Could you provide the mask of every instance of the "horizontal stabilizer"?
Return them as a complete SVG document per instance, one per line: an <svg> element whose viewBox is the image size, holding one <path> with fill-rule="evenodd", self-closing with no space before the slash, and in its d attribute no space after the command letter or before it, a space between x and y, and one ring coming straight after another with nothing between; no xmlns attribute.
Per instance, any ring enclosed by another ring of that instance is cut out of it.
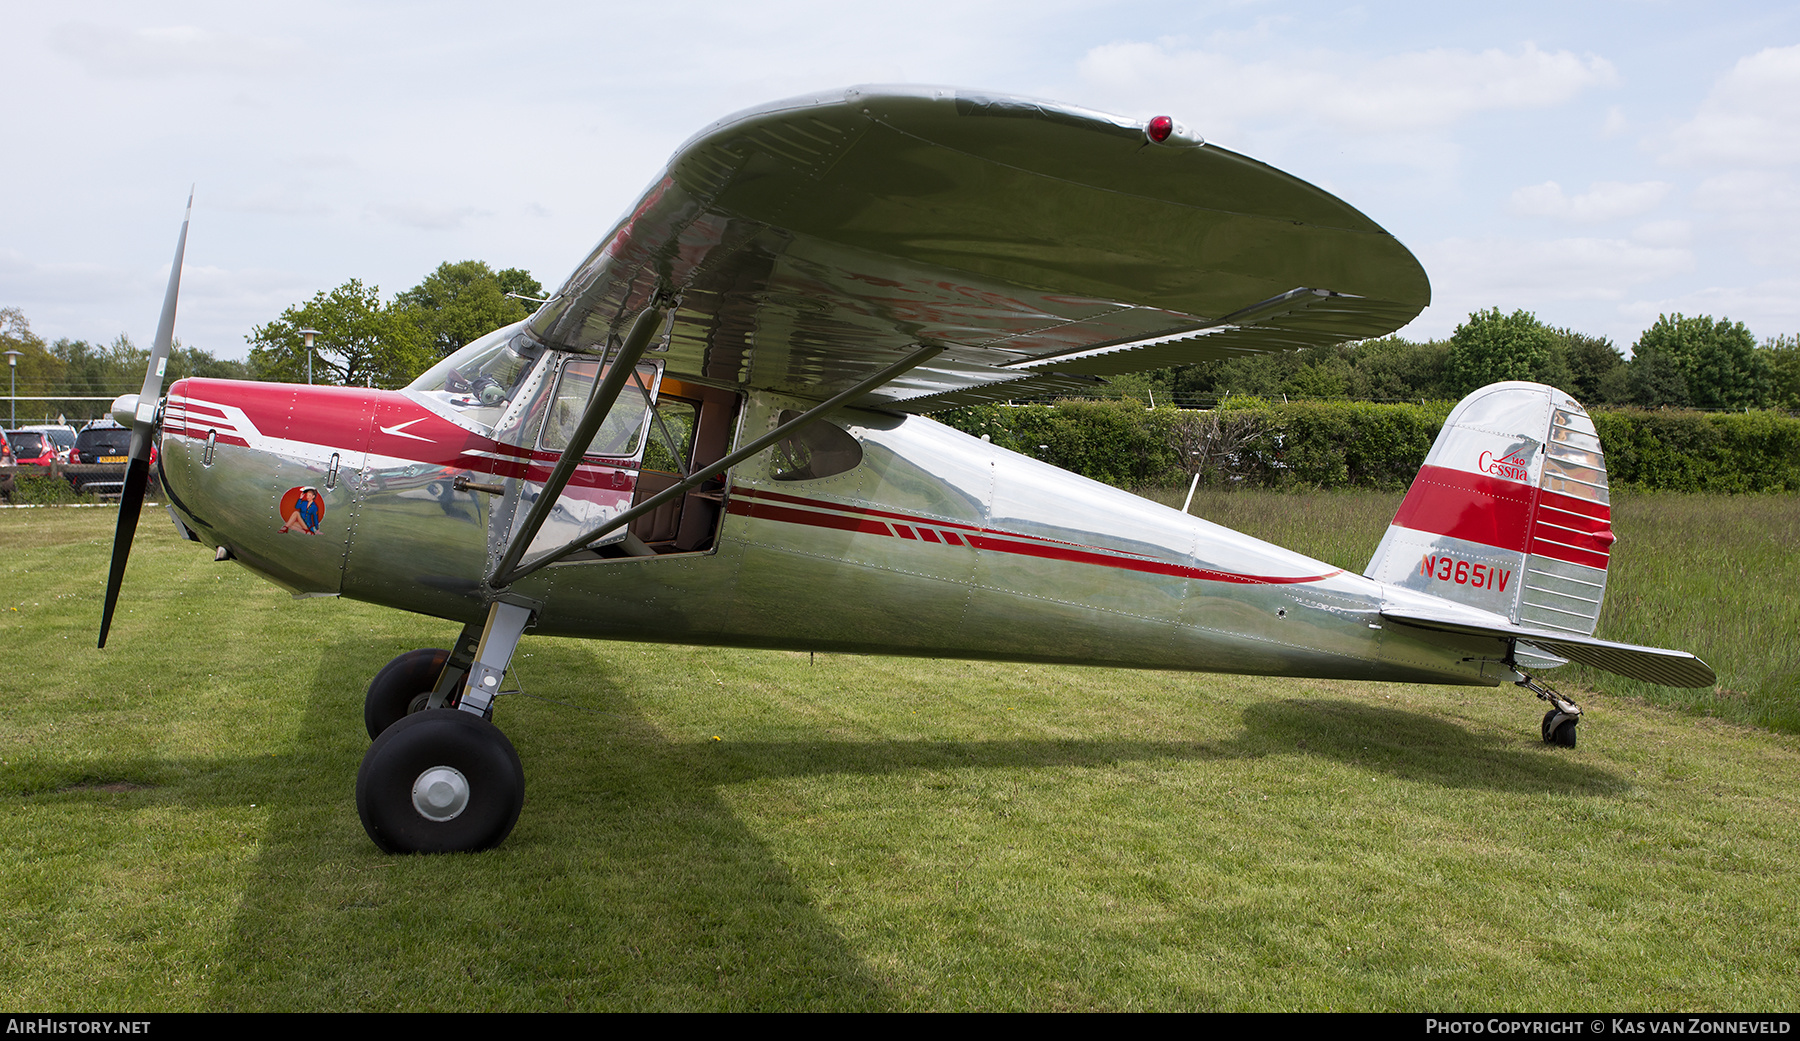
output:
<svg viewBox="0 0 1800 1041"><path fill-rule="evenodd" d="M1521 641L1548 653L1615 674L1665 686L1686 687L1710 687L1716 683L1715 673L1704 661L1686 652L1611 642L1581 635L1499 623L1489 624L1418 611L1393 609L1380 612L1384 620L1424 629Z"/></svg>

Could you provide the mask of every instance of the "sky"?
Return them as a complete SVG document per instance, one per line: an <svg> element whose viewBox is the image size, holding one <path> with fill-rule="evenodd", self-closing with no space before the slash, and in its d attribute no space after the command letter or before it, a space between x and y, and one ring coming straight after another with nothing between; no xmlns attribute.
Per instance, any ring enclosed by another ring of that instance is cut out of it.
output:
<svg viewBox="0 0 1800 1041"><path fill-rule="evenodd" d="M1340 195L1409 245L1432 278L1433 304L1401 334L1417 340L1447 336L1476 309L1527 310L1548 324L1606 337L1625 352L1662 313L1742 320L1759 339L1800 332L1800 4L1637 0L1497 4L920 0L902 5L772 0L756 3L429 3L314 0L301 4L64 1L8 4L0 15L0 107L7 146L0 183L0 307L17 307L44 338L151 341L189 185L196 191L176 336L221 357L244 358L251 328L353 277L391 297L448 260L525 268L554 289L637 198L684 140L717 118L768 101L861 83L941 84L1042 97L1139 118L1168 113L1211 142L1260 159Z"/></svg>

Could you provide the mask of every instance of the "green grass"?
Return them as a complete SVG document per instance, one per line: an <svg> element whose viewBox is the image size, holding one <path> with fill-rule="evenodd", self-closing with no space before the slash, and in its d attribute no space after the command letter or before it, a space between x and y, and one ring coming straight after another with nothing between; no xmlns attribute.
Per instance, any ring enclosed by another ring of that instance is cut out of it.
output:
<svg viewBox="0 0 1800 1041"><path fill-rule="evenodd" d="M395 653L453 637L445 624L347 602L297 601L174 536L161 513L146 513L109 649L93 649L112 510L0 511L0 637L10 652L0 696L0 991L13 1009L1789 1009L1799 1000L1800 931L1791 903L1800 882L1800 738L1669 709L1597 682L1577 750L1548 749L1537 739L1537 702L1514 690L1381 685L527 639L515 664L527 694L502 700L497 718L520 749L530 788L521 824L503 847L478 856L382 857L363 835L352 805L366 679ZM1245 528L1299 526L1284 542L1358 568L1393 510L1391 496L1219 496L1206 515ZM1714 516L1712 546L1672 542L1677 574L1741 544L1718 516L1775 500L1676 500L1655 517ZM1777 618L1794 612L1791 549L1745 563ZM1717 619L1715 665L1734 676L1770 649L1727 639L1737 621ZM1634 553L1667 553L1651 535L1626 533ZM1779 543L1780 509L1751 519ZM1614 593L1636 596L1622 571Z"/></svg>
<svg viewBox="0 0 1800 1041"><path fill-rule="evenodd" d="M1557 670L1547 676L1559 689L1626 695L1734 721L1800 734L1800 500L1791 495L1705 495L1674 493L1618 493L1612 506L1617 536L1597 636L1611 640L1692 651L1715 668L1718 687L1700 690L1661 687L1577 666ZM1351 491L1297 493L1200 490L1190 510L1194 514L1359 573L1372 556L1403 494ZM1143 495L1179 508L1184 490L1151 490Z"/></svg>

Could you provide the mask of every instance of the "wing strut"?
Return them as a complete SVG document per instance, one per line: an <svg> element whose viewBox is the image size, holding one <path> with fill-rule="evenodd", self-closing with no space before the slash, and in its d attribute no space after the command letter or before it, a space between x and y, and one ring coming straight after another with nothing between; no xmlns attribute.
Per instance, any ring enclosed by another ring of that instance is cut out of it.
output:
<svg viewBox="0 0 1800 1041"><path fill-rule="evenodd" d="M641 311L618 350L604 379L596 384L584 412L552 470L522 527L517 530L502 557L487 577L489 588L502 588L513 581L512 577L501 578L515 569L526 550L554 509L563 491L584 456L587 447L631 378L635 376L637 362L655 336L664 314L660 299Z"/></svg>
<svg viewBox="0 0 1800 1041"><path fill-rule="evenodd" d="M610 519L603 525L522 566L496 570L496 577L488 582L491 589L498 591L539 569L579 551L594 541L655 510L665 503L692 490L714 475L722 473L848 402L881 386L936 356L945 349L937 345L921 348L787 423L781 425L742 448ZM516 562L516 554L509 551L507 558Z"/></svg>

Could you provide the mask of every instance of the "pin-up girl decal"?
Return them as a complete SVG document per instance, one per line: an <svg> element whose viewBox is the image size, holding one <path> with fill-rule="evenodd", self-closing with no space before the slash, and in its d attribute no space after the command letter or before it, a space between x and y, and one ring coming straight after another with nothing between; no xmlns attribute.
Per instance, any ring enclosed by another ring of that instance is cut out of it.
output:
<svg viewBox="0 0 1800 1041"><path fill-rule="evenodd" d="M296 487L288 490L282 497L279 510L285 524L279 529L280 534L290 532L316 534L323 516L324 506L322 497L316 489L309 487Z"/></svg>

